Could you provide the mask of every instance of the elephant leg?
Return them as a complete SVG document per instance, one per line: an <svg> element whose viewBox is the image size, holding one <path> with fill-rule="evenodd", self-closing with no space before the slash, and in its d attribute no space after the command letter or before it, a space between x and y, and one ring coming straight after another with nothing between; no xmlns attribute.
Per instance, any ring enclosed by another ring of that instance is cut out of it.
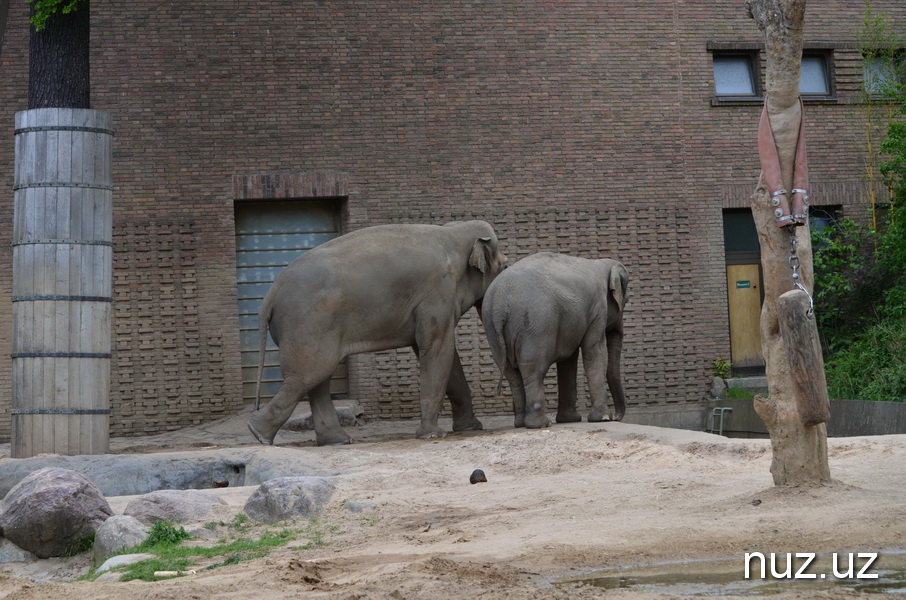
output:
<svg viewBox="0 0 906 600"><path fill-rule="evenodd" d="M264 408L254 413L248 423L249 429L259 442L272 445L277 432L290 417L307 390L295 378L287 378L277 393Z"/></svg>
<svg viewBox="0 0 906 600"><path fill-rule="evenodd" d="M577 409L577 369L579 352L577 347L576 352L571 356L557 363L558 399L558 408L556 418L557 423L581 422L582 418Z"/></svg>
<svg viewBox="0 0 906 600"><path fill-rule="evenodd" d="M416 433L417 438L424 439L444 437L446 432L438 426L438 418L442 402L449 382L455 351L453 335L453 319L446 326L418 327L416 345L419 350L420 374L419 380L420 389L421 421Z"/></svg>
<svg viewBox="0 0 906 600"><path fill-rule="evenodd" d="M547 415L547 408L544 390L544 372L540 376L536 374L528 377L523 376L524 380L526 412L525 415L525 427L531 429L536 429L550 426L551 423Z"/></svg>
<svg viewBox="0 0 906 600"><path fill-rule="evenodd" d="M589 392L592 402L592 407L588 417L588 422L596 422L613 420L607 412L606 389L607 352L602 351L600 342L582 348L583 362L587 379Z"/></svg>
<svg viewBox="0 0 906 600"><path fill-rule="evenodd" d="M483 425L474 415L470 389L461 362L458 352L454 347L453 360L449 380L447 385L446 394L449 398L451 403L453 419L453 431L483 430Z"/></svg>
<svg viewBox="0 0 906 600"><path fill-rule="evenodd" d="M522 376L519 370L509 364L504 367L504 375L508 381L511 391L514 415L514 425L516 428L525 427L526 413L526 399L524 383Z"/></svg>
<svg viewBox="0 0 906 600"><path fill-rule="evenodd" d="M350 437L341 427L336 409L330 397L330 378L316 386L308 393L314 427L316 434L316 441L319 446L348 444L352 441Z"/></svg>

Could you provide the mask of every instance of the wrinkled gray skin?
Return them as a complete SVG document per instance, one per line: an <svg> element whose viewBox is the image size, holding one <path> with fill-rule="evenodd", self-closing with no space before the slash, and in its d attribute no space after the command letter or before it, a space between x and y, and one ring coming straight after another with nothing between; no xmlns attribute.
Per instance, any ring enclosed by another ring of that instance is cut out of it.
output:
<svg viewBox="0 0 906 600"><path fill-rule="evenodd" d="M627 297L629 273L621 263L608 259L594 260L545 252L520 259L498 277L488 289L483 302L483 321L495 362L509 382L512 393L516 427L539 428L549 426L543 383L550 366L557 363L558 405L556 421L560 423L582 421L577 409L577 372L578 356L581 349L592 405L587 421L621 420L625 412L625 397L620 376L620 361L623 338L623 311ZM615 410L613 415L607 414L605 377L612 396Z"/></svg>
<svg viewBox="0 0 906 600"><path fill-rule="evenodd" d="M299 256L279 275L265 297L259 313L260 356L262 361L268 326L277 345L284 382L275 397L249 420L249 428L259 441L272 444L277 431L288 420L298 402L308 393L318 445L350 443L351 439L341 427L329 393L330 378L342 359L352 354L411 346L419 357L421 421L416 434L420 439L444 436L437 419L445 393L451 398L454 430L471 430L483 428L473 413L471 395L454 342L454 329L461 316L470 308L480 304L486 290L506 261L492 227L482 220L442 225L393 224L366 228L336 238Z"/></svg>

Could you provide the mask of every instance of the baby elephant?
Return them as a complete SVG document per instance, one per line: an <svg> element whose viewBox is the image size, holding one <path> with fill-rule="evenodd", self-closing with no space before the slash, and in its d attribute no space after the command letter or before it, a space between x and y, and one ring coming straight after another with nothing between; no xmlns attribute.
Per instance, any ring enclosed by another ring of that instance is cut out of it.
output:
<svg viewBox="0 0 906 600"><path fill-rule="evenodd" d="M483 301L483 321L495 362L509 382L512 393L516 427L539 428L549 426L543 385L545 376L551 365L557 363L558 407L556 419L558 423L582 421L577 410L577 360L581 348L592 406L587 421L621 420L625 412L625 398L620 377L620 363L623 335L623 311L627 297L629 274L624 265L617 261L608 259L593 260L547 252L542 252L520 260L499 275L488 288ZM605 375L613 400L615 412L611 417L606 411Z"/></svg>

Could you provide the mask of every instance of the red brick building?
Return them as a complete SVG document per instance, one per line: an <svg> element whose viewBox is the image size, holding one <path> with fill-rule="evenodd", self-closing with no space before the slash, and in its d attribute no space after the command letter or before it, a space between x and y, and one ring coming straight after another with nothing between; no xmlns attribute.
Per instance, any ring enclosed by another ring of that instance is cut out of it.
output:
<svg viewBox="0 0 906 600"><path fill-rule="evenodd" d="M114 329L110 433L134 436L187 426L235 413L245 405L241 351L249 317L239 318L243 300L267 283L241 274L242 255L270 233L277 236L264 254L288 255L331 234L388 222L437 222L476 217L492 222L511 261L543 249L622 260L632 273L623 368L630 414L700 403L709 390L713 360L719 356L758 367L745 349L731 348L730 311L749 311L731 303L733 289L757 290L757 269L728 272L729 266L758 264L746 236L746 208L759 171L754 139L761 107L763 40L741 1L507 2L199 1L142 3L113 0L92 5L92 107L111 112L114 124ZM808 5L804 80L814 204L865 219L870 201L864 71L858 38L864 4L832 1ZM0 239L11 240L14 112L27 109L27 3L13 0L0 55ZM370 418L417 417L417 366L410 350L353 356L339 391L361 402ZM458 342L480 414L509 412L509 398L495 398L498 375L473 312L461 323ZM10 364L0 361L0 440L9 436ZM12 252L5 243L0 246L0 303L10 301ZM891 15L897 30L906 29L906 4L874 0L874 9ZM10 339L10 311L0 312L0 340Z"/></svg>

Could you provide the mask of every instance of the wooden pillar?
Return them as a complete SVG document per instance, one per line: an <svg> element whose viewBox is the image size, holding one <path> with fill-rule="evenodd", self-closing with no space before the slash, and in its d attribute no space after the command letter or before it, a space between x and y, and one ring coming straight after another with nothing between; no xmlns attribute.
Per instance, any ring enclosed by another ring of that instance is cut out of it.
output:
<svg viewBox="0 0 906 600"><path fill-rule="evenodd" d="M109 399L112 298L112 132L110 114L98 110L44 108L17 112L15 119L14 230L13 242L12 457L22 458L44 453L71 455L109 452Z"/></svg>

